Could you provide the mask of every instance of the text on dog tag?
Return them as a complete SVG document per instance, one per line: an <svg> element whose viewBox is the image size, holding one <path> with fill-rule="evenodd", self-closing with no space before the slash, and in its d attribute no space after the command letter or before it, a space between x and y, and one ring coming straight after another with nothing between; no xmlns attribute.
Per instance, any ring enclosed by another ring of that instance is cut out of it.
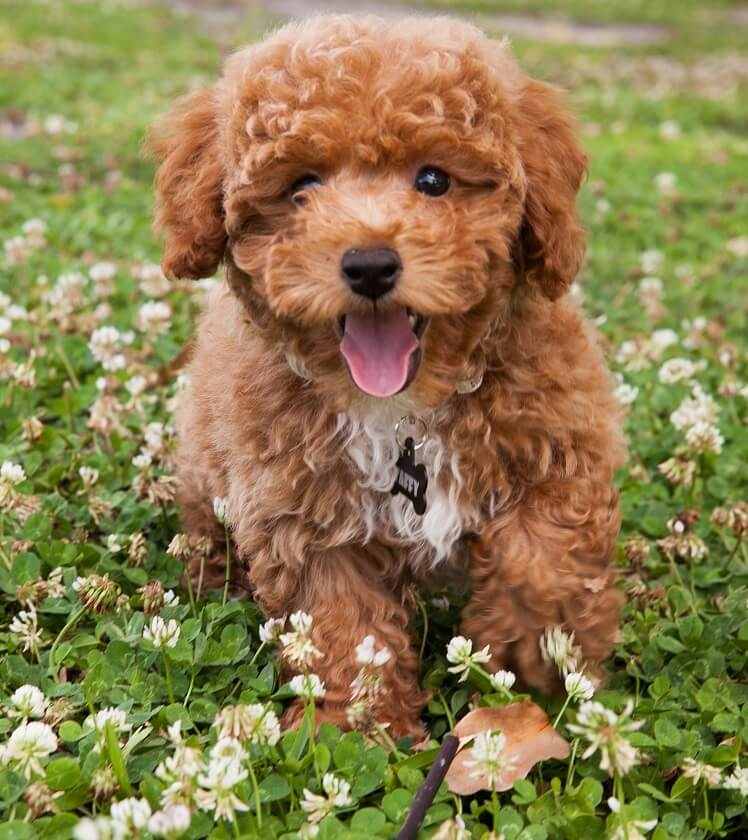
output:
<svg viewBox="0 0 748 840"><path fill-rule="evenodd" d="M404 448L400 449L400 454L396 463L397 475L394 485L391 490L392 495L402 494L411 501L415 512L419 515L423 515L426 510L426 490L428 481L427 472L425 465L415 463L415 451L412 438L408 437L405 441Z"/></svg>

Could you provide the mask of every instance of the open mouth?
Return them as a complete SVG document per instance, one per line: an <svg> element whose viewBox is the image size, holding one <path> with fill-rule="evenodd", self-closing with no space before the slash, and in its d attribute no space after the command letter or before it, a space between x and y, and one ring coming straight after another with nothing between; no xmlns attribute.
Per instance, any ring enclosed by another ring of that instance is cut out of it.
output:
<svg viewBox="0 0 748 840"><path fill-rule="evenodd" d="M406 388L416 375L421 359L420 340L430 320L403 306L381 311L374 307L366 313L354 312L342 317L338 325L342 337L340 349L353 381L361 391L372 396L383 398L393 396Z"/></svg>

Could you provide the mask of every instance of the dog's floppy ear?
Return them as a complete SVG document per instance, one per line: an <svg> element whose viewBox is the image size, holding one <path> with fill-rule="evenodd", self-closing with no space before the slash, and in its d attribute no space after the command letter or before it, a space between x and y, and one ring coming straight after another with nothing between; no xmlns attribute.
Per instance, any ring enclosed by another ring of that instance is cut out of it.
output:
<svg viewBox="0 0 748 840"><path fill-rule="evenodd" d="M518 143L527 181L525 212L520 241L527 280L540 288L552 301L565 292L574 280L584 255L584 234L577 217L576 196L586 170L587 159L579 143L573 122L564 108L556 90L549 85L528 79L523 85L519 98L520 132Z"/></svg>
<svg viewBox="0 0 748 840"><path fill-rule="evenodd" d="M155 228L165 233L164 253L162 267L167 276L179 278L204 278L215 272L224 254L226 235L224 224L222 184L224 169L219 146L216 92L213 87L193 92L178 102L172 111L155 124L147 140L147 146L159 165L155 181L156 199Z"/></svg>

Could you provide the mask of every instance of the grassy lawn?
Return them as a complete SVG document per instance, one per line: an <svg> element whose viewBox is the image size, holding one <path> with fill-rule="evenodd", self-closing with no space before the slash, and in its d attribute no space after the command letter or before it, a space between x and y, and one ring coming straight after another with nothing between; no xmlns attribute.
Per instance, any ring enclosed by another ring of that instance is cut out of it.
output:
<svg viewBox="0 0 748 840"><path fill-rule="evenodd" d="M171 475L172 413L180 382L158 383L156 375L190 336L202 291L191 285L166 285L156 269L160 249L150 232L152 168L139 149L145 129L178 93L215 76L222 56L197 21L175 16L156 4L0 0L0 240L0 591L0 838L109 838L110 823L78 821L112 813L116 837L393 838L450 724L474 705L502 706L509 698L474 668L464 683L447 670L446 646L456 631L460 602L451 595L424 603L422 679L435 695L424 716L433 739L424 753L381 736L378 744L325 725L310 739L310 721L278 738L273 722L293 693L281 683L273 645L260 642L261 614L251 602L179 589L184 560ZM419 837L502 837L506 840L747 837L748 774L748 59L738 51L748 32L733 22L728 3L621 2L458 0L438 6L495 11L569 11L584 20L664 23L672 35L661 47L597 50L516 42L515 51L528 72L567 86L578 111L592 169L580 203L589 232L589 255L576 292L600 327L628 409L631 461L620 478L624 515L620 552L621 584L629 603L607 683L594 697L611 715L606 729L590 722L587 735L571 730L597 709L535 697L573 746L571 759L545 761L507 792L459 798L440 788ZM231 717L246 735L236 779L221 777L213 747ZM148 814L176 802L190 803L189 826L178 832L178 810L148 823ZM236 44L260 35L261 21L251 18L230 37ZM595 732L615 741L595 750ZM625 728L628 703L639 728ZM611 753L621 761L609 773L604 758Z"/></svg>

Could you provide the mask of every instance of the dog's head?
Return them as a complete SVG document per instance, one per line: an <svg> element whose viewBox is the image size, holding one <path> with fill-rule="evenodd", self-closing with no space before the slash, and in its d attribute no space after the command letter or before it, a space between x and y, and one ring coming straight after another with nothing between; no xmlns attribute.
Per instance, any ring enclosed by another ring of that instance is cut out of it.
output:
<svg viewBox="0 0 748 840"><path fill-rule="evenodd" d="M574 279L584 248L574 204L586 161L554 89L521 76L504 43L489 41L473 26L447 19L410 19L394 23L346 16L314 18L288 27L229 58L219 84L188 96L154 131L151 144L159 163L157 225L166 231L164 271L175 277L200 277L212 274L225 257L234 273L233 287L291 355L299 359L326 394L341 397L362 391L379 399L406 390L419 405L436 405L452 393L469 360L487 334L508 331L511 300L519 293L558 298Z"/></svg>

